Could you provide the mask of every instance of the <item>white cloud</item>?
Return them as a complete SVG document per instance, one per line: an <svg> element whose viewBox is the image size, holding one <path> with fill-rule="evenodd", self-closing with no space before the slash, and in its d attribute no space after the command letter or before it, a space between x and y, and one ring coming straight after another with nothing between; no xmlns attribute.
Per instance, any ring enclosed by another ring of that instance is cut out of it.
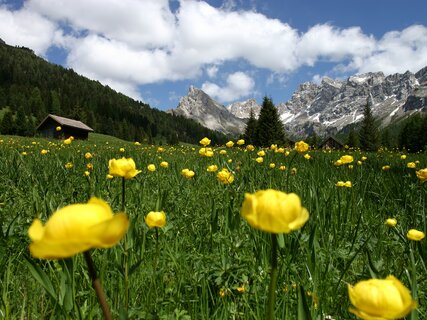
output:
<svg viewBox="0 0 427 320"><path fill-rule="evenodd" d="M246 96L253 94L253 91L255 84L254 80L249 76L242 72L236 72L227 76L226 85L223 87L221 87L216 84L209 82L205 82L202 86L202 90L206 92L207 94L221 102L229 102L234 101Z"/></svg>
<svg viewBox="0 0 427 320"><path fill-rule="evenodd" d="M30 48L38 54L43 55L52 44L55 38L56 29L55 25L51 21L47 20L38 14L34 12L24 9L16 11L10 11L4 6L0 6L0 38L10 45L23 46Z"/></svg>
<svg viewBox="0 0 427 320"><path fill-rule="evenodd" d="M31 48L43 56L51 45L63 46L68 53L67 64L78 72L91 78L96 79L137 98L138 85L195 78L205 75L211 78L217 77L218 65L243 59L252 67L268 69L273 73L268 81L281 82L303 65L314 66L321 60L337 64L331 70L336 74L351 72L382 71L387 74L409 70L414 72L427 65L427 28L419 24L400 31L389 32L379 39L365 33L358 27L342 29L328 24L315 25L303 34L279 19L273 19L254 11L237 9L242 1L225 0L220 8L213 7L204 1L180 0L178 12L171 12L169 0L106 0L101 3L97 0L28 0L20 10L12 11L5 6L0 5L0 38L13 45L23 45ZM244 73L238 72L229 76L224 87L205 81L204 87L222 101L230 101L249 94L254 88L254 80Z"/></svg>

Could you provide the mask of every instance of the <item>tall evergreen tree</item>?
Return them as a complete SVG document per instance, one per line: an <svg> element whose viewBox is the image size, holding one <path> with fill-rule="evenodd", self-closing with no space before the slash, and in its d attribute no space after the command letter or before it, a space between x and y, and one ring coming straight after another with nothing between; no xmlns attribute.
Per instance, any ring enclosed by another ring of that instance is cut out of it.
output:
<svg viewBox="0 0 427 320"><path fill-rule="evenodd" d="M355 148L360 146L359 136L358 135L356 131L352 128L351 128L348 136L347 143L348 146L353 147Z"/></svg>
<svg viewBox="0 0 427 320"><path fill-rule="evenodd" d="M271 98L264 97L262 106L257 123L255 132L255 136L254 145L266 147L272 144L280 144L285 142L285 137L283 125L279 118L277 109L274 105Z"/></svg>
<svg viewBox="0 0 427 320"><path fill-rule="evenodd" d="M379 139L378 130L375 120L372 113L370 99L365 106L363 116L364 116L361 124L361 128L359 133L361 149L369 151L376 151L378 148Z"/></svg>
<svg viewBox="0 0 427 320"><path fill-rule="evenodd" d="M0 124L0 133L3 134L14 134L16 133L15 126L15 120L14 122L13 112L9 110L7 110L4 114L2 120Z"/></svg>
<svg viewBox="0 0 427 320"><path fill-rule="evenodd" d="M254 114L253 110L251 108L250 115L250 116L246 124L244 135L244 139L247 145L248 144L254 144L255 142L255 136L257 124L257 121Z"/></svg>

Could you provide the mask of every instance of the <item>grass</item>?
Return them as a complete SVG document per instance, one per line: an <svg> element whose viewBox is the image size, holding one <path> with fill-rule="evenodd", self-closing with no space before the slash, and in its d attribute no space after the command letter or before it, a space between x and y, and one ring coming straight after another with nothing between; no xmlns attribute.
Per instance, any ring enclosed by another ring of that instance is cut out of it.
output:
<svg viewBox="0 0 427 320"><path fill-rule="evenodd" d="M410 317L426 318L427 251L425 240L416 243L406 239L406 232L412 228L427 232L426 212L427 190L416 178L414 169L406 168L409 161L419 161L418 169L427 167L427 154L412 154L403 160L397 152L364 153L353 150L337 152L310 151L311 159L307 160L292 150L288 156L267 149L262 165L255 162L257 150L248 153L242 149L217 147L213 158L200 157L195 146L164 147L164 152L153 146L139 146L106 136L93 134L88 141L76 141L67 146L58 141L0 136L0 278L0 319L99 319L101 315L81 254L69 259L52 261L34 259L29 255L27 231L34 217L46 221L54 211L69 204L86 202L90 194L106 200L117 213L121 207L121 179L106 179L109 158L132 157L142 173L126 182L126 212L132 221L127 236L129 271L129 304L124 306L124 242L110 249L94 250L92 255L103 283L114 318L147 319L264 319L270 268L270 238L268 234L252 229L239 215L245 193L270 188L298 194L311 216L303 229L279 237L279 268L275 317L279 319L323 319L328 315L335 319L356 319L348 310L351 305L347 293L347 285L366 279L394 275L410 289L418 301L418 307ZM144 224L144 216L152 210L165 210L168 224L157 233ZM236 175L233 184L224 185L217 181L216 174L205 171L210 164L229 169ZM337 167L333 163L345 153L354 156L353 169L346 165ZM194 179L185 179L180 173L185 167L196 172ZM391 216L399 222L394 229L383 223ZM336 181L352 181L352 188L336 187ZM83 174L88 162L94 164L88 180ZM147 165L153 163L158 169L149 173ZM160 161L168 161L169 168L160 168ZM90 151L94 157L87 161L83 155ZM74 167L68 170L63 166L69 161ZM40 149L50 150L47 155L40 155ZM360 165L356 164L364 156L368 158ZM390 170L382 171L383 165L390 165ZM287 167L285 171L278 170L280 164ZM274 170L269 167L270 163L276 163ZM218 154L224 148L226 155Z"/></svg>

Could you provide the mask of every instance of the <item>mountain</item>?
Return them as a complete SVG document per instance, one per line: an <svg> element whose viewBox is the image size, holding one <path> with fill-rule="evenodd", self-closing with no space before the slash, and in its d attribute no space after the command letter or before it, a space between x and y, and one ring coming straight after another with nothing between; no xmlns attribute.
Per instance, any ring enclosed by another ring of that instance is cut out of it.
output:
<svg viewBox="0 0 427 320"><path fill-rule="evenodd" d="M224 134L207 129L194 121L178 115L174 115L152 108L147 104L140 101L136 101L102 84L79 75L71 69L66 69L60 66L49 63L36 55L29 48L9 46L0 39L0 134L11 134L32 135L35 126L50 113L82 121L99 133L109 134L123 139L136 141L177 143L179 141L197 144L201 137L208 136L216 143L226 142L227 138ZM29 128L23 128L23 123L7 125L7 133L2 125L3 119L1 115L9 112L7 119L16 119L23 120Z"/></svg>
<svg viewBox="0 0 427 320"><path fill-rule="evenodd" d="M187 95L181 98L178 107L175 109L170 111L171 114L183 116L195 120L202 125L213 130L219 131L224 133L236 135L244 131L245 121L229 112L225 107L214 100L203 91L192 86L191 85Z"/></svg>
<svg viewBox="0 0 427 320"><path fill-rule="evenodd" d="M278 112L288 134L295 138L304 138L314 132L319 135L334 134L344 129L349 125L359 122L363 117L363 108L369 101L374 116L383 127L401 120L416 112L427 112L427 66L414 74L408 71L408 72L386 76L381 72L373 72L352 76L344 80L335 80L327 77L323 78L320 84L309 82L301 84L289 101L277 104ZM251 99L243 102L236 102L226 107L221 106L200 89L191 88L188 96L182 98L177 110L179 114L189 117L210 128L219 130L226 133L243 132L244 126L237 124L236 118L246 121L252 108L257 115L260 109L255 100ZM206 101L211 106L216 108L207 107Z"/></svg>

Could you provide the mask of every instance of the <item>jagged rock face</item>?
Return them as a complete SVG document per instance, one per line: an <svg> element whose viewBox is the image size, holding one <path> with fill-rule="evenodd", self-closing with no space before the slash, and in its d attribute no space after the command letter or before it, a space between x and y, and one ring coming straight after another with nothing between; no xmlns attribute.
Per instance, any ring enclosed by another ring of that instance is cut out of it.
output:
<svg viewBox="0 0 427 320"><path fill-rule="evenodd" d="M207 128L229 134L234 134L236 135L244 131L245 125L245 121L236 117L228 111L225 107L214 100L201 90L191 86L187 96L182 97L177 108L172 111L175 114L184 116L195 120Z"/></svg>
<svg viewBox="0 0 427 320"><path fill-rule="evenodd" d="M427 77L427 71L417 76L409 72L391 75L386 77L382 72L362 74L350 77L346 80L333 80L325 77L319 85L308 83L301 85L289 101L278 105L279 113L287 131L294 137L305 137L313 131L320 135L332 134L338 132L346 126L359 121L363 118L363 109L369 98L373 114L384 126L413 111L422 109L426 104L427 86L420 86L418 78ZM415 95L418 91L419 96Z"/></svg>
<svg viewBox="0 0 427 320"><path fill-rule="evenodd" d="M249 119L251 110L253 111L255 118L258 118L261 107L262 106L258 105L255 99L250 99L243 102L236 102L231 104L226 107L227 110L235 116L242 119Z"/></svg>
<svg viewBox="0 0 427 320"><path fill-rule="evenodd" d="M385 76L382 72L370 73L352 76L345 80L334 80L326 77L318 84L308 82L301 84L288 102L277 104L279 116L285 127L286 133L295 138L304 138L315 131L319 135L333 134L352 124L362 120L364 107L369 100L373 115L379 120L381 125L385 126L415 112L427 111L427 66L414 74L410 72ZM196 120L208 128L228 133L235 134L244 132L245 121L249 116L251 108L257 117L261 108L253 98L243 102L237 102L225 107L216 102L201 90L191 87L188 96L182 98L178 107L174 112Z"/></svg>

